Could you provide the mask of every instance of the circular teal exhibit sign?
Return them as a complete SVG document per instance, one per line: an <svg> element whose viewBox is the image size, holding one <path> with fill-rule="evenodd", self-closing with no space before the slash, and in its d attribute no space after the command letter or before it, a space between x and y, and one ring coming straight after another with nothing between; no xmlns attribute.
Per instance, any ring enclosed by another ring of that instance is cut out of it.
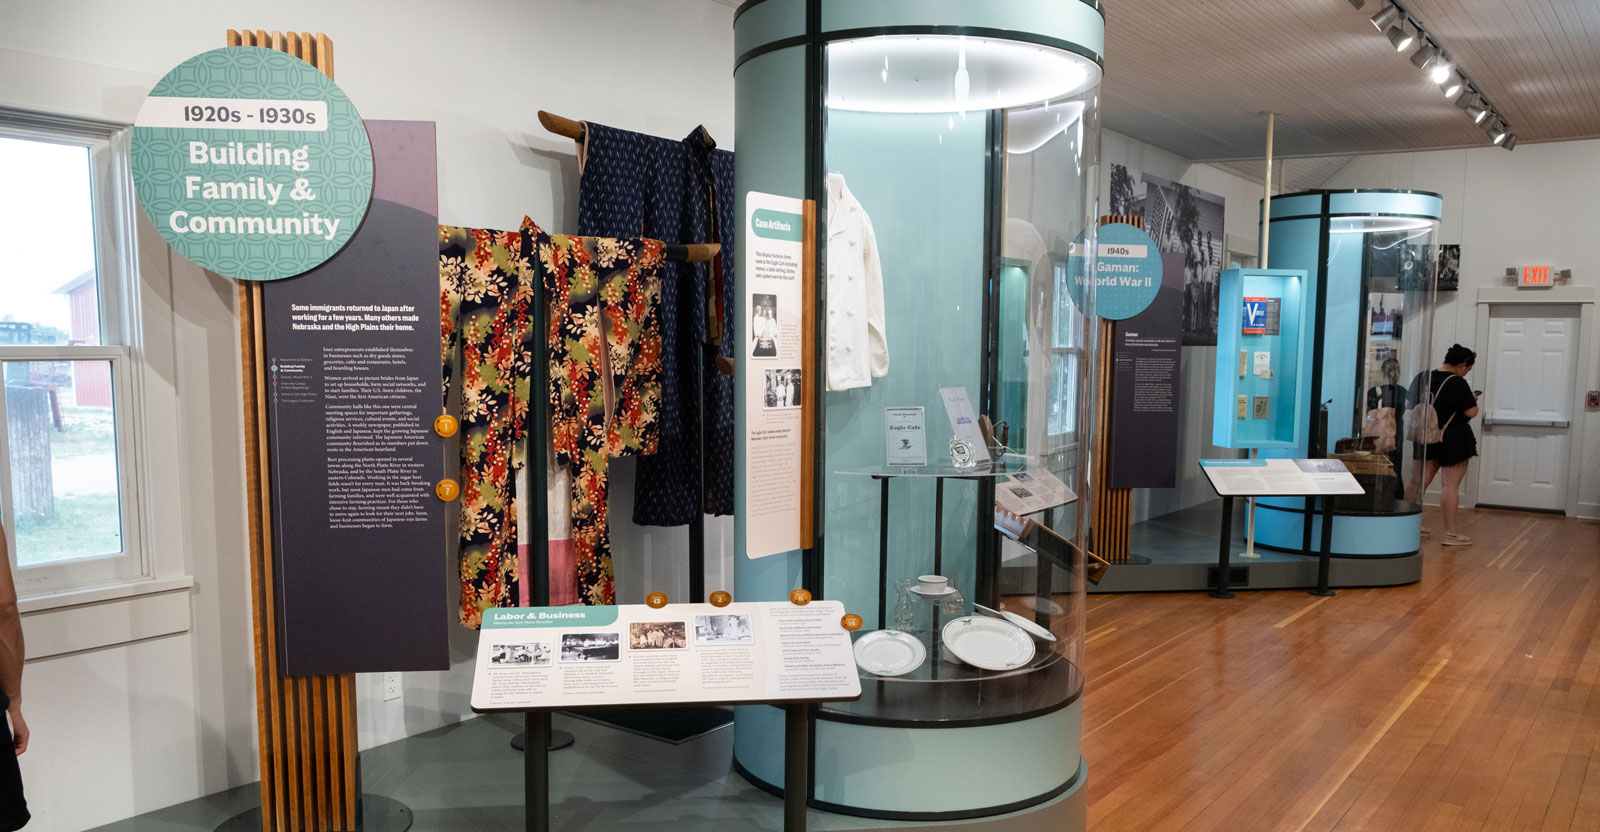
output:
<svg viewBox="0 0 1600 832"><path fill-rule="evenodd" d="M1095 257L1088 257L1087 232L1080 234L1071 249L1068 262L1069 278L1068 285L1073 301L1082 307L1085 289L1093 284L1093 311L1099 318L1123 320L1141 313L1153 302L1162 284L1162 255L1150 236L1137 227L1123 222L1100 226L1096 232Z"/></svg>
<svg viewBox="0 0 1600 832"><path fill-rule="evenodd" d="M372 193L373 169L371 146L361 117L347 96L332 80L299 58L271 49L239 46L210 50L181 63L158 82L140 109L132 135L132 172L136 193L147 215L170 245L199 266L222 275L245 280L273 280L301 274L327 261L349 241L366 214Z"/></svg>

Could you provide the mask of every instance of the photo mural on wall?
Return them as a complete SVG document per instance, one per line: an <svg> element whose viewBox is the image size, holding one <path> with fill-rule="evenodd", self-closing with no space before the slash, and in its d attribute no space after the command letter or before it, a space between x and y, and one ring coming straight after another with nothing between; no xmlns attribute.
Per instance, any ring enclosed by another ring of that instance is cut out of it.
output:
<svg viewBox="0 0 1600 832"><path fill-rule="evenodd" d="M1439 265L1437 283L1437 291L1459 291L1459 270L1461 247L1458 243L1439 246Z"/></svg>
<svg viewBox="0 0 1600 832"><path fill-rule="evenodd" d="M1219 273L1225 267L1224 202L1222 197L1112 163L1108 214L1144 216L1145 230L1163 252L1184 255L1183 346L1215 346L1217 339Z"/></svg>

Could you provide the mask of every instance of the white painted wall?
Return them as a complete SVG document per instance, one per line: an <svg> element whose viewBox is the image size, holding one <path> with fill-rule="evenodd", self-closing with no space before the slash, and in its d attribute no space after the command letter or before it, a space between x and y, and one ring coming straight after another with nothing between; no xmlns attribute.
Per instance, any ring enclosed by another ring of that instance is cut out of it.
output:
<svg viewBox="0 0 1600 832"><path fill-rule="evenodd" d="M48 3L7 3L0 28L0 105L131 122L144 95L163 72L193 54L221 45L226 28L248 26L327 32L335 41L337 78L367 118L432 120L438 123L441 222L512 229L525 214L551 229L572 229L576 219L576 160L571 142L545 133L535 120L538 109L675 138L703 123L724 146L732 148L732 8L703 0L474 0L444 4L405 0L377 4L287 0L267 4L54 0ZM49 832L81 829L248 782L256 778L255 717L247 591L237 347L232 285L171 256L146 225L141 254L150 420L170 427L151 431L150 456L173 498L153 521L158 546L179 547L192 577L192 627L187 633L38 660L25 671L25 708L36 737L22 763L36 820L29 828ZM475 635L457 629L451 672L405 674L402 700L381 702L381 677L358 677L361 746L368 747L459 720L468 715L469 659ZM632 497L626 484L613 490L619 592L627 599L658 588L683 598L681 557L687 530L639 530L625 523ZM725 586L731 524L724 520L708 527L708 541L725 554L708 569L710 587ZM632 483L629 466L619 464L616 483Z"/></svg>
<svg viewBox="0 0 1600 832"><path fill-rule="evenodd" d="M1444 207L1438 242L1462 245L1460 292L1440 293L1434 321L1433 354L1438 360L1451 343L1461 343L1484 353L1483 333L1477 333L1477 289L1503 286L1506 267L1545 264L1573 271L1572 285L1600 286L1600 256L1593 210L1584 204L1586 197L1600 189L1600 140L1561 143L1523 144L1510 152L1494 147L1367 156L1354 159L1324 186L1330 188L1415 188L1442 194ZM1574 450L1574 461L1583 471L1579 495L1579 513L1600 518L1600 408L1581 408L1584 444ZM1585 380L1584 389L1600 389L1599 367ZM1474 461L1466 496L1472 498L1479 468Z"/></svg>
<svg viewBox="0 0 1600 832"><path fill-rule="evenodd" d="M1135 523L1216 498L1197 467L1199 458L1235 457L1238 452L1212 446L1212 410L1215 385L1215 347L1182 347L1179 405L1180 431L1176 488L1134 490L1132 517ZM1106 131L1102 139L1102 205L1109 203L1109 169L1113 163L1190 186L1225 198L1224 231L1229 240L1249 242L1243 247L1253 254L1258 236L1259 205L1262 194L1262 185L1211 165L1195 163L1126 136Z"/></svg>

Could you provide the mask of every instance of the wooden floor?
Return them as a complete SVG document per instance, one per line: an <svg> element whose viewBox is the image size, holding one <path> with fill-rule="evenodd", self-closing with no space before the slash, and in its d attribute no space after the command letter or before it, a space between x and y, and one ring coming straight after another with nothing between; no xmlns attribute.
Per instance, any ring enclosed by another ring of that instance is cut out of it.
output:
<svg viewBox="0 0 1600 832"><path fill-rule="evenodd" d="M1226 602L1200 593L1094 596L1089 599L1084 753L1089 763L1089 829L1094 830L1600 830L1600 524L1520 512L1464 511L1463 531L1476 539L1474 547L1446 548L1426 542L1424 580L1410 587L1341 591L1333 598L1315 598L1302 591L1242 592Z"/></svg>

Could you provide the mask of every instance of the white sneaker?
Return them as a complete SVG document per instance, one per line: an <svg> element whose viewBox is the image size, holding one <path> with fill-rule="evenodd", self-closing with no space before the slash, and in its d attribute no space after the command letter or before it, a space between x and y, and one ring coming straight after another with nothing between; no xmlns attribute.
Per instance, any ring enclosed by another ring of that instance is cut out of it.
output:
<svg viewBox="0 0 1600 832"><path fill-rule="evenodd" d="M1446 546L1467 546L1472 545L1473 541L1470 537L1458 534L1445 534L1441 540L1441 545Z"/></svg>

